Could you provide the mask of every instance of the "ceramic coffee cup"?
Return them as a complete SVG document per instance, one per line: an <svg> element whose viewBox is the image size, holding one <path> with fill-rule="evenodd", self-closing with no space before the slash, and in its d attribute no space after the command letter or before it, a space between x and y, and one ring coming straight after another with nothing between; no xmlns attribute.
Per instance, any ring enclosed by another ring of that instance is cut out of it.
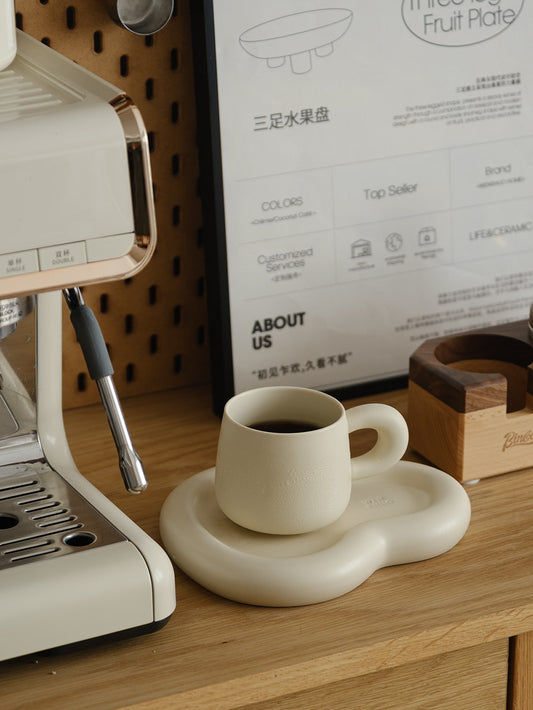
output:
<svg viewBox="0 0 533 710"><path fill-rule="evenodd" d="M400 460L406 450L408 439L407 425L401 414L392 407L380 404L364 404L346 410L338 400L325 393L307 388L281 386L248 390L231 398L226 404L222 420L216 460L215 494L218 504L227 517L239 525L255 531L273 534L298 534L318 529L338 520L350 501L352 477L363 477L386 470ZM371 450L355 458L350 458L349 432L368 428L377 430L377 442Z"/></svg>

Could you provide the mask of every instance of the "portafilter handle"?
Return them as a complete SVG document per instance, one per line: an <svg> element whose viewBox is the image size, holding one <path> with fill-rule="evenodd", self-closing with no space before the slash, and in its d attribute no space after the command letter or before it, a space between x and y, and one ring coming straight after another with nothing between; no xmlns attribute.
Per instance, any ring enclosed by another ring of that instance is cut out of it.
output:
<svg viewBox="0 0 533 710"><path fill-rule="evenodd" d="M70 317L83 353L91 377L96 383L119 456L119 466L127 490L132 493L139 493L148 486L141 461L133 446L112 377L114 371L101 330L92 310L85 304L79 287L63 289L63 294L70 311Z"/></svg>

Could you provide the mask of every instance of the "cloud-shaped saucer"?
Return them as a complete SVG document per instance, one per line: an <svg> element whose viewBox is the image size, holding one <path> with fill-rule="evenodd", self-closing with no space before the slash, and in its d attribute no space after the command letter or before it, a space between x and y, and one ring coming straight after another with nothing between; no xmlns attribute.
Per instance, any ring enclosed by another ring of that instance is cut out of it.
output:
<svg viewBox="0 0 533 710"><path fill-rule="evenodd" d="M211 468L188 479L172 491L162 507L160 525L162 540L170 556L183 571L204 587L224 597L243 603L266 606L293 606L311 604L331 599L351 591L382 567L419 561L442 554L457 544L466 532L470 521L470 501L463 487L452 477L433 467L401 460L386 472L366 478L354 480L350 502L345 512L336 522L322 529L301 535L280 536L257 533L236 525L223 514L216 502L214 492L215 469Z"/></svg>

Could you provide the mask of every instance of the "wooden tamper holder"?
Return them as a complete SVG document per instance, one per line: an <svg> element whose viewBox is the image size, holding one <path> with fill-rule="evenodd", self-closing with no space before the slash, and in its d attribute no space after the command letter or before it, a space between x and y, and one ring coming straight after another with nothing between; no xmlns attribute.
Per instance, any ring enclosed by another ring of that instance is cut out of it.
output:
<svg viewBox="0 0 533 710"><path fill-rule="evenodd" d="M528 321L521 321L456 335L427 340L411 356L409 366L408 422L412 447L435 465L462 482L478 479L528 467L533 465L533 343L528 336Z"/></svg>

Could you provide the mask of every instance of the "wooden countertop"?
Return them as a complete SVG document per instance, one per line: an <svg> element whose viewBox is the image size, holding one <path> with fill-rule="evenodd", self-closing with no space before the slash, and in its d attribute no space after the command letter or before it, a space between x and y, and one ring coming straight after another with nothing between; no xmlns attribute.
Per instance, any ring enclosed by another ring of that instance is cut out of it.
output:
<svg viewBox="0 0 533 710"><path fill-rule="evenodd" d="M492 478L466 488L472 503L472 522L463 540L448 553L427 561L379 570L357 589L337 599L312 606L283 609L260 608L238 604L213 595L176 570L177 608L167 626L153 634L53 656L35 655L0 663L0 684L3 706L11 710L18 708L132 708L145 710L157 708L234 708L420 660L533 630L533 469ZM159 540L158 521L160 507L171 490L187 477L214 465L219 421L211 411L208 388L192 388L127 399L123 405L136 448L142 456L150 483L147 492L135 497L124 492L117 466L117 458L100 405L65 412L65 420L72 451L80 470L149 534ZM359 400L387 402L406 414L406 391L399 391Z"/></svg>

